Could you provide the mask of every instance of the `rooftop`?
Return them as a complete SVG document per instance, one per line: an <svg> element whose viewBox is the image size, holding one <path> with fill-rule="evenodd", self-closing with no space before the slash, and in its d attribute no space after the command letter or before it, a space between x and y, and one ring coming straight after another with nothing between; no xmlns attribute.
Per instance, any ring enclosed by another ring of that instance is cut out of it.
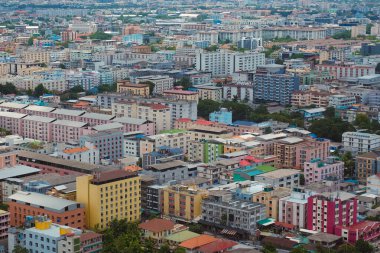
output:
<svg viewBox="0 0 380 253"><path fill-rule="evenodd" d="M181 231L177 233L172 234L166 237L165 236L165 240L169 241L173 241L179 243L180 243L187 240L200 236L199 234L186 230L185 231Z"/></svg>
<svg viewBox="0 0 380 253"><path fill-rule="evenodd" d="M331 243L336 241L340 239L341 237L333 234L323 233L324 232L319 232L319 233L308 236L307 238L310 240L318 242L324 242Z"/></svg>
<svg viewBox="0 0 380 253"><path fill-rule="evenodd" d="M195 249L218 240L215 237L208 235L203 234L201 235L182 242L179 246L190 250Z"/></svg>
<svg viewBox="0 0 380 253"><path fill-rule="evenodd" d="M149 167L154 169L157 170L164 170L179 167L186 166L187 164L187 163L180 160L174 160L172 161L158 164L150 165Z"/></svg>
<svg viewBox="0 0 380 253"><path fill-rule="evenodd" d="M138 174L135 172L131 172L123 170L112 170L110 171L102 172L95 175L96 176L92 179L92 183L96 184L100 184L122 180L128 178L134 177L138 177Z"/></svg>
<svg viewBox="0 0 380 253"><path fill-rule="evenodd" d="M299 174L300 172L299 170L291 169L277 169L277 170L262 174L262 175L259 176L275 179L289 176Z"/></svg>
<svg viewBox="0 0 380 253"><path fill-rule="evenodd" d="M139 224L139 228L142 229L147 230L152 232L157 233L173 229L175 224L174 222L170 220L162 219L154 218L156 219L149 220L143 223Z"/></svg>
<svg viewBox="0 0 380 253"><path fill-rule="evenodd" d="M96 113L87 113L87 112L80 117L85 118L99 120L111 120L115 118L115 116L106 114Z"/></svg>
<svg viewBox="0 0 380 253"><path fill-rule="evenodd" d="M112 122L114 123L110 123L101 125L94 126L93 129L97 131L104 131L112 129L118 129L123 128L123 124L122 124L118 122Z"/></svg>
<svg viewBox="0 0 380 253"><path fill-rule="evenodd" d="M81 110L77 110L61 109L57 109L51 113L57 114L71 116L80 116L84 114L85 113L86 113L85 111Z"/></svg>
<svg viewBox="0 0 380 253"><path fill-rule="evenodd" d="M1 169L0 170L0 181L5 179L10 178L18 177L31 174L35 174L40 172L40 169L38 169L31 167L23 165L17 165L13 167L9 167Z"/></svg>
<svg viewBox="0 0 380 253"><path fill-rule="evenodd" d="M33 105L29 105L29 106L24 109L27 110L33 111L44 112L51 112L55 110L57 108L44 106Z"/></svg>
<svg viewBox="0 0 380 253"><path fill-rule="evenodd" d="M18 202L27 203L31 205L40 206L38 207L43 207L55 210L61 210L72 205L76 205L79 203L72 201L68 200L47 195L33 192L27 192L19 191L14 194L10 196L9 197L10 200L14 200Z"/></svg>
<svg viewBox="0 0 380 253"><path fill-rule="evenodd" d="M63 120L56 120L53 124L66 126L70 127L74 127L79 128L84 127L88 124L86 123L77 121Z"/></svg>
<svg viewBox="0 0 380 253"><path fill-rule="evenodd" d="M34 116L36 115L31 116L29 115L25 117L24 120L36 121L46 123L50 123L55 121L57 119L53 118L40 116Z"/></svg>
<svg viewBox="0 0 380 253"><path fill-rule="evenodd" d="M0 111L0 117L16 118L19 119L23 118L27 116L27 114L23 114L14 112Z"/></svg>

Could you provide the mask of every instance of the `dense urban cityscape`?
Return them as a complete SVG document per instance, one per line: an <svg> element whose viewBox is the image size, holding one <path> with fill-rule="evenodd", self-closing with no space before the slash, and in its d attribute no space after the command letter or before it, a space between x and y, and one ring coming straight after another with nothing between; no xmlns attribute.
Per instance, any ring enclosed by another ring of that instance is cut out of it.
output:
<svg viewBox="0 0 380 253"><path fill-rule="evenodd" d="M380 2L376 0L268 0L182 1L92 0L0 0L0 253L361 253L380 253Z"/></svg>

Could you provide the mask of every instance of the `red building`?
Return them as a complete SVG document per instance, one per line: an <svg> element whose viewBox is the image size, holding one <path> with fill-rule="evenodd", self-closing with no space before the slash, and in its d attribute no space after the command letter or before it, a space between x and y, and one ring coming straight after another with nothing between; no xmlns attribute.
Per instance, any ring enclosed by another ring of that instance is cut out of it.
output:
<svg viewBox="0 0 380 253"><path fill-rule="evenodd" d="M326 192L319 195L315 195L308 198L307 213L307 229L315 231L328 233L333 234L335 233L335 228L338 226L351 226L357 223L357 208L358 204L354 194L339 191L330 193Z"/></svg>
<svg viewBox="0 0 380 253"><path fill-rule="evenodd" d="M343 239L349 243L355 243L357 240L362 239L366 241L368 241L377 240L380 236L380 222L372 221L367 221L367 220L355 224L350 226L337 226L335 230L335 234L343 237Z"/></svg>

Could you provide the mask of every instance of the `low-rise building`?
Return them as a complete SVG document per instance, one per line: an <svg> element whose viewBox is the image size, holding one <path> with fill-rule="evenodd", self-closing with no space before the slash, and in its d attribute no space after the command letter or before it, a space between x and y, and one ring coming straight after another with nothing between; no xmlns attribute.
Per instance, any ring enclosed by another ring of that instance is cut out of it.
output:
<svg viewBox="0 0 380 253"><path fill-rule="evenodd" d="M162 189L161 201L162 207L161 209L164 216L168 216L174 219L185 221L192 221L202 215L202 209L201 207L203 199L208 195L208 191L190 186L174 185Z"/></svg>
<svg viewBox="0 0 380 253"><path fill-rule="evenodd" d="M299 186L300 180L300 171L292 169L280 169L273 171L255 176L255 180L261 182L268 184L276 188L277 187L286 187L292 189Z"/></svg>
<svg viewBox="0 0 380 253"><path fill-rule="evenodd" d="M335 157L329 157L326 162L324 162L319 159L314 159L309 162L305 162L304 165L304 172L305 182L306 184L310 184L315 182L319 182L324 180L331 176L335 177L339 180L343 180L344 176L344 171L345 167L343 162L342 161L338 161Z"/></svg>
<svg viewBox="0 0 380 253"><path fill-rule="evenodd" d="M224 191L211 191L208 197L202 202L202 219L200 222L211 228L215 231L222 231L227 228L232 233L246 236L255 235L257 228L256 222L265 218L265 206L260 203L254 203L250 201L232 200L232 193Z"/></svg>
<svg viewBox="0 0 380 253"><path fill-rule="evenodd" d="M20 191L8 197L10 198L8 203L10 215L10 225L14 227L22 226L26 220L27 216L45 215L46 216L53 221L59 224L81 229L85 228L85 209L81 203L58 198L38 193Z"/></svg>

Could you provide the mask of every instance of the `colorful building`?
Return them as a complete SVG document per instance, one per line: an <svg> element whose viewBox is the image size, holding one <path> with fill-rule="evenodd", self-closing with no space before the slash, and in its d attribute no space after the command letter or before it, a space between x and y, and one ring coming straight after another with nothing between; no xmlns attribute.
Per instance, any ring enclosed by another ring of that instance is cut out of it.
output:
<svg viewBox="0 0 380 253"><path fill-rule="evenodd" d="M210 113L209 116L209 120L213 122L216 122L229 125L230 124L232 124L232 112L225 108L221 108L219 111L215 111Z"/></svg>
<svg viewBox="0 0 380 253"><path fill-rule="evenodd" d="M138 221L140 218L140 204L141 200L140 183L140 178L136 172L127 172L123 170L117 170L113 171L110 171L98 173L94 175L84 175L77 178L77 201L83 204L86 209L86 226L90 228L97 226L101 229L105 229L113 219L126 219L131 222Z"/></svg>
<svg viewBox="0 0 380 253"><path fill-rule="evenodd" d="M354 194L339 191L339 192L324 193L308 197L307 214L307 229L320 232L324 232L334 234L336 226L350 226L356 224L357 220L358 202Z"/></svg>
<svg viewBox="0 0 380 253"><path fill-rule="evenodd" d="M202 214L201 206L202 200L209 194L206 190L194 188L194 187L178 185L174 185L166 188L162 189L161 198L162 207L161 207L163 215L172 217L175 219L187 221L191 221L198 217Z"/></svg>
<svg viewBox="0 0 380 253"><path fill-rule="evenodd" d="M339 180L343 180L344 176L344 164L342 161L338 161L335 157L329 157L326 162L324 162L319 159L314 159L309 162L305 162L304 165L304 171L305 183L308 184L322 181L326 179L331 176L335 177Z"/></svg>
<svg viewBox="0 0 380 253"><path fill-rule="evenodd" d="M10 226L10 213L6 211L2 210L0 210L0 241L6 239L8 236L8 230Z"/></svg>
<svg viewBox="0 0 380 253"><path fill-rule="evenodd" d="M253 196L252 201L255 202L260 203L265 205L266 209L266 217L271 218L273 218L277 220L279 219L279 201L280 199L288 196L291 194L291 190L288 188L283 187L279 187L275 189L272 187L266 187L263 191Z"/></svg>
<svg viewBox="0 0 380 253"><path fill-rule="evenodd" d="M337 225L335 229L335 235L342 236L343 240L351 244L355 244L357 240L362 239L365 241L374 241L379 239L380 235L380 222L372 221L365 220L357 223L351 226Z"/></svg>

